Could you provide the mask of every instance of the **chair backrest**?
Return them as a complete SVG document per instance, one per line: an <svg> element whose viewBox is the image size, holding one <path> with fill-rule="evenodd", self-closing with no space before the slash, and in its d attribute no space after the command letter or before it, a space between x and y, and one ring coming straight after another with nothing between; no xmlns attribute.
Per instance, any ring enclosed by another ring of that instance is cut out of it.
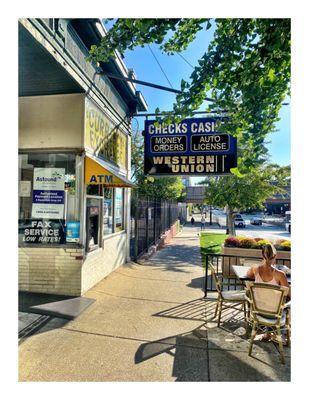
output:
<svg viewBox="0 0 309 400"><path fill-rule="evenodd" d="M249 295L252 301L252 311L258 313L266 314L272 316L280 317L289 290L287 287L272 285L264 283L246 282L247 289L249 290Z"/></svg>
<svg viewBox="0 0 309 400"><path fill-rule="evenodd" d="M215 282L217 292L218 292L219 297L221 297L222 287L222 285L218 278L214 267L212 263L210 262L209 261L209 265L211 272L212 276Z"/></svg>

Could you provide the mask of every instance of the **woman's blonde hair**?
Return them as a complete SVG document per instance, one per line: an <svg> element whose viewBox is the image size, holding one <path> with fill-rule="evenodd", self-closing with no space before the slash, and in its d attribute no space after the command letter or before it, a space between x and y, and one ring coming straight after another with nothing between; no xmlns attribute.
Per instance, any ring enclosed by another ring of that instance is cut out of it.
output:
<svg viewBox="0 0 309 400"><path fill-rule="evenodd" d="M266 244L262 249L262 254L264 259L269 260L273 259L277 254L277 252L275 248L272 244Z"/></svg>

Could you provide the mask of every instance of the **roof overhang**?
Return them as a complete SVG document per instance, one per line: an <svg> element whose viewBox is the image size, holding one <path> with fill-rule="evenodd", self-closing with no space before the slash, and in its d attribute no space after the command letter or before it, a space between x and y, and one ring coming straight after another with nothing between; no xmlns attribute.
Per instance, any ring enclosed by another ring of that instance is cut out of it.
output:
<svg viewBox="0 0 309 400"><path fill-rule="evenodd" d="M88 49L90 49L91 45L99 45L103 36L105 36L107 32L100 19L93 19L72 19L71 21L72 25ZM128 105L131 111L148 111L148 106L141 92L137 91L135 83L116 80L118 79L109 78L112 83L123 99ZM123 61L120 53L116 50L115 54L115 58L107 62L100 62L100 65L103 70L123 77L127 78L133 73L126 66Z"/></svg>
<svg viewBox="0 0 309 400"><path fill-rule="evenodd" d="M30 96L75 93L81 93L85 92L81 86L77 82L55 59L32 35L20 22L19 24L19 52L18 56L19 90L19 96Z"/></svg>

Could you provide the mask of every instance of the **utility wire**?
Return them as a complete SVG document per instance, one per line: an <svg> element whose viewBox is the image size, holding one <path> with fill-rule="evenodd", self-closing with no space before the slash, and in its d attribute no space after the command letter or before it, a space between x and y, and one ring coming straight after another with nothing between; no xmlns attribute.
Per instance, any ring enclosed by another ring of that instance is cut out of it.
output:
<svg viewBox="0 0 309 400"><path fill-rule="evenodd" d="M192 68L192 69L196 69L195 68L182 54L178 53L177 54Z"/></svg>
<svg viewBox="0 0 309 400"><path fill-rule="evenodd" d="M174 89L174 88L167 76L165 72L164 71L163 67L162 67L154 53L151 48L149 44L148 47L156 61L165 77L167 80L172 89Z"/></svg>

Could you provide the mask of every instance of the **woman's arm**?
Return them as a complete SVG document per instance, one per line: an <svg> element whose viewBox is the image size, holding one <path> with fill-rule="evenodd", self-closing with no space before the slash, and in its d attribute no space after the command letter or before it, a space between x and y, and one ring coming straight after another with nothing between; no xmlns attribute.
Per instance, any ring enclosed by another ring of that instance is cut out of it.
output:
<svg viewBox="0 0 309 400"><path fill-rule="evenodd" d="M255 267L251 267L247 272L247 277L251 279L254 279L255 277Z"/></svg>
<svg viewBox="0 0 309 400"><path fill-rule="evenodd" d="M280 286L284 286L289 288L289 293L288 295L290 298L291 294L291 289L289 284L287 280L287 278L284 272L280 271L279 272L279 282Z"/></svg>

